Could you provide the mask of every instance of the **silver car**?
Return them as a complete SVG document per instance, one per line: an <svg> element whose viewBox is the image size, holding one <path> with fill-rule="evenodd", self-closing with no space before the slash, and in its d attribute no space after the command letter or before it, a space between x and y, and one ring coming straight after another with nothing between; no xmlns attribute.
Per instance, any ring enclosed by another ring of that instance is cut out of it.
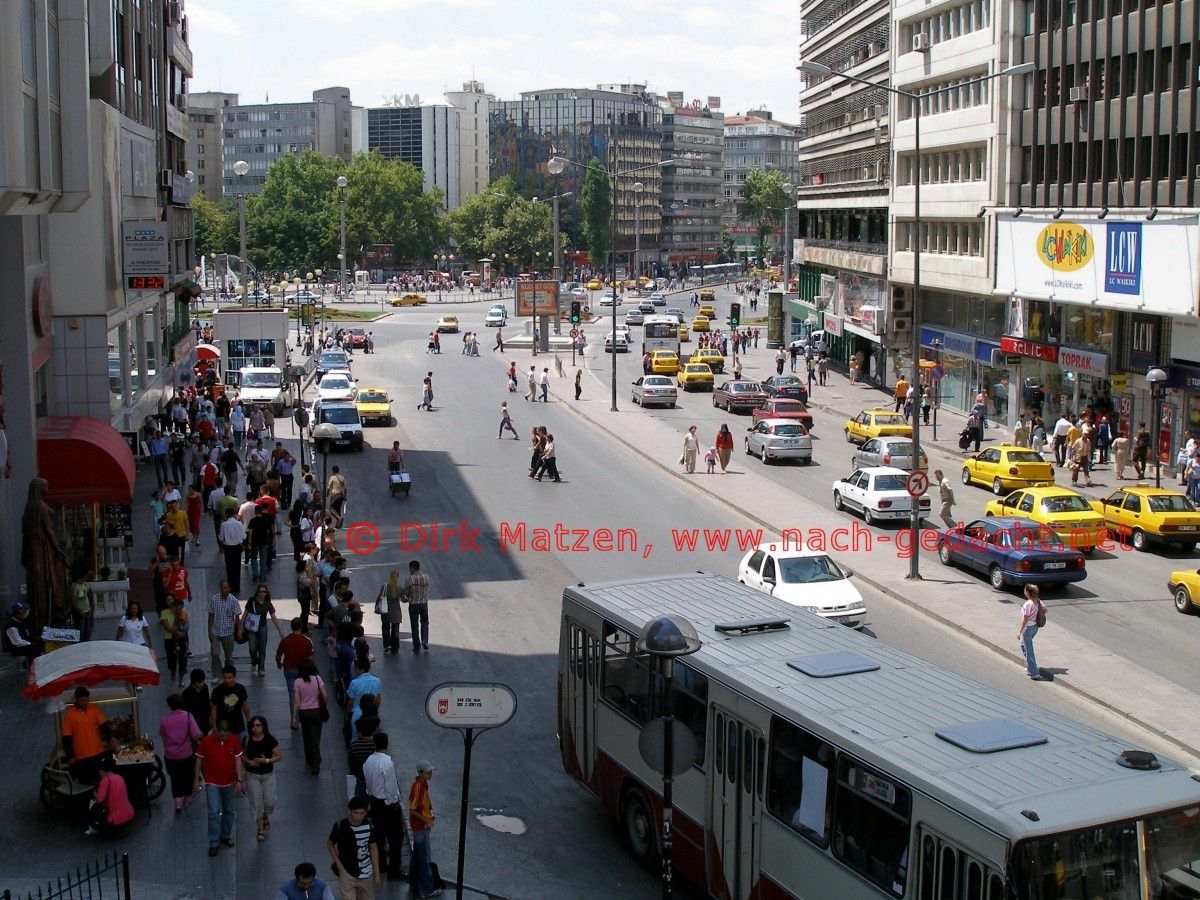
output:
<svg viewBox="0 0 1200 900"><path fill-rule="evenodd" d="M626 312L625 319L625 324L628 326L640 326L644 324L644 313L636 309L631 309Z"/></svg>
<svg viewBox="0 0 1200 900"><path fill-rule="evenodd" d="M677 401L677 389L672 379L668 376L656 375L647 375L639 378L632 383L631 399L633 403L646 407L654 405L666 406L674 408Z"/></svg>
<svg viewBox="0 0 1200 900"><path fill-rule="evenodd" d="M796 459L806 465L811 463L813 450L811 438L800 423L790 419L762 419L748 429L745 439L745 452L749 455L758 455L765 465L773 460L786 459Z"/></svg>
<svg viewBox="0 0 1200 900"><path fill-rule="evenodd" d="M851 456L851 469L886 466L909 470L913 469L912 460L913 447L911 438L899 436L870 438ZM928 467L928 456L922 451L922 468Z"/></svg>

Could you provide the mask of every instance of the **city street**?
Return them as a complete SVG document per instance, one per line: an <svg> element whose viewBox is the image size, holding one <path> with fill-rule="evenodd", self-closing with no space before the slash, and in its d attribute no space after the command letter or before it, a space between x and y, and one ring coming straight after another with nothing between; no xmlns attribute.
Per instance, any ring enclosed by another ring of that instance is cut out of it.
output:
<svg viewBox="0 0 1200 900"><path fill-rule="evenodd" d="M460 336L444 335L442 356L427 356L424 343L439 314L433 307L398 310L374 324L377 353L353 356L359 387L385 386L393 397L394 428L370 427L364 452L329 455L350 480L347 523L366 522L380 533L377 549L351 557L352 589L369 603L390 569L419 558L431 581L431 653L382 655L377 618L366 617L384 687L383 718L403 786L416 759L429 758L438 766L432 792L439 823L434 833L434 856L446 877L453 877L462 747L456 734L435 729L423 715L428 689L445 680L499 681L513 686L521 704L511 724L481 737L475 748L465 882L504 897L656 896L656 874L639 869L623 848L618 827L562 769L554 730L560 594L571 583L700 569L735 574L739 550L675 552L671 528L758 528L724 501L755 506L744 476L729 476L719 495L670 476L557 399L536 409L504 388L504 369L481 322L489 302L460 307L463 328L480 331L481 358L462 357ZM325 866L324 838L345 796L345 758L336 729L325 729L324 752L329 764L315 780L302 769L298 733L287 731L283 678L272 668L265 679L245 678L254 712L264 711L285 748L279 775L280 808L268 841L257 844L243 804L236 848L211 861L203 856L203 814L199 804L176 818L162 799L149 820L140 814L127 840L137 881L159 886L146 896L262 898L303 858ZM1030 684L1017 664L863 582L858 584L869 604L867 632L1012 693L1177 758L1179 748L1057 685ZM76 826L44 815L32 790L50 739L47 722L8 685L12 721L4 731L5 753L22 771L5 805L4 838L35 837L20 875L33 881L95 856L96 847L76 840ZM1125 635L1129 656L1157 642L1160 661L1147 651L1143 665L1167 670L1190 625L1153 592L1136 627L1115 571L1125 557L1091 563L1087 590L1050 599L1056 626ZM734 472L747 466L794 492L788 501L799 523L829 521L829 483L849 455L835 416L818 410L817 461L811 468L770 467L736 454ZM501 531L559 526L571 529L631 529L637 544L627 550L500 548ZM620 416L639 421L655 418L679 432L695 421L706 435L723 418L704 393L684 397L680 409L652 413L631 407L622 387ZM527 432L542 423L555 435L563 483L529 481ZM413 481L411 497L387 493L385 458L393 440L400 440ZM191 561L195 593L207 596L221 575L207 529L203 548ZM290 560L284 553L269 580L283 617L295 609ZM953 579L955 603L1012 604L959 572ZM1159 584L1165 561L1152 554L1136 557L1137 578ZM507 400L522 440L496 439L500 402ZM143 694L146 730L156 729L166 686ZM872 579L884 578L899 562L881 552L865 566L846 560ZM588 375L580 408L608 407L607 393ZM421 377L434 372L434 412L416 411ZM422 532L407 523L449 538L438 550L414 546ZM475 815L511 816L525 828L488 828ZM523 352L514 358L520 372L554 362ZM748 372L764 370L771 355L761 348L748 358ZM965 490L963 508L983 507L984 491ZM638 355L619 358L625 384L632 379ZM208 650L198 634L191 663L205 666ZM142 515L135 559L150 554ZM296 451L291 425L279 421L277 432ZM593 374L604 374L608 357L586 360ZM934 558L922 561L931 577L944 578ZM372 543L370 527L358 526L356 539ZM400 886L389 886L382 896L404 896ZM554 379L561 395L571 379ZM678 449L640 448L661 455ZM1188 673L1178 673L1181 695Z"/></svg>

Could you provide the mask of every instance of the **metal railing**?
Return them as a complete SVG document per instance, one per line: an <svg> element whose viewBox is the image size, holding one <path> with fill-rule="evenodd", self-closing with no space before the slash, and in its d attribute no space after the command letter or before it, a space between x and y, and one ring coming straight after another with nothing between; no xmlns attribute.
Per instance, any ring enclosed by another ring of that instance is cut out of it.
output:
<svg viewBox="0 0 1200 900"><path fill-rule="evenodd" d="M124 851L114 852L96 861L58 878L32 890L15 893L5 888L0 895L0 900L105 900L131 900L130 866L128 854Z"/></svg>
<svg viewBox="0 0 1200 900"><path fill-rule="evenodd" d="M804 244L809 247L883 255L887 253L887 243L858 242L812 238L803 238Z"/></svg>

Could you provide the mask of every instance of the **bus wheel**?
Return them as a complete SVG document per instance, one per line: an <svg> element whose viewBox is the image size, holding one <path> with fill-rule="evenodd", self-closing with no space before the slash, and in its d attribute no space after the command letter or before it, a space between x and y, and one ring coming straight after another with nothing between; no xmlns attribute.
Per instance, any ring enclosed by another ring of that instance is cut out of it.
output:
<svg viewBox="0 0 1200 900"><path fill-rule="evenodd" d="M656 856L655 822L643 793L638 788L632 788L627 792L624 808L623 819L626 841L635 859L644 866L650 866Z"/></svg>

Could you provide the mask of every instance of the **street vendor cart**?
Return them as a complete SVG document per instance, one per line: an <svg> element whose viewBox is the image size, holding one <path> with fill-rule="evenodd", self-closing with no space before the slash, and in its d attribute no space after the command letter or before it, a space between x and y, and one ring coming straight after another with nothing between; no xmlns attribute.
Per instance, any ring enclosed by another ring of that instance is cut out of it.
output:
<svg viewBox="0 0 1200 900"><path fill-rule="evenodd" d="M72 772L64 751L62 737L63 715L72 702L73 690L82 685L91 691L90 702L103 710L106 720L102 732L104 743L113 756L117 771L127 781L132 801L142 800L148 804L162 794L166 783L162 760L155 752L151 739L143 733L140 721L140 685L159 683L158 664L147 647L119 641L91 641L67 646L36 658L30 670L28 682L22 693L33 701L44 701L47 712L53 716L55 741L49 760L42 770L40 792L41 801L50 809L60 809L85 799L94 789L94 785L82 781Z"/></svg>

